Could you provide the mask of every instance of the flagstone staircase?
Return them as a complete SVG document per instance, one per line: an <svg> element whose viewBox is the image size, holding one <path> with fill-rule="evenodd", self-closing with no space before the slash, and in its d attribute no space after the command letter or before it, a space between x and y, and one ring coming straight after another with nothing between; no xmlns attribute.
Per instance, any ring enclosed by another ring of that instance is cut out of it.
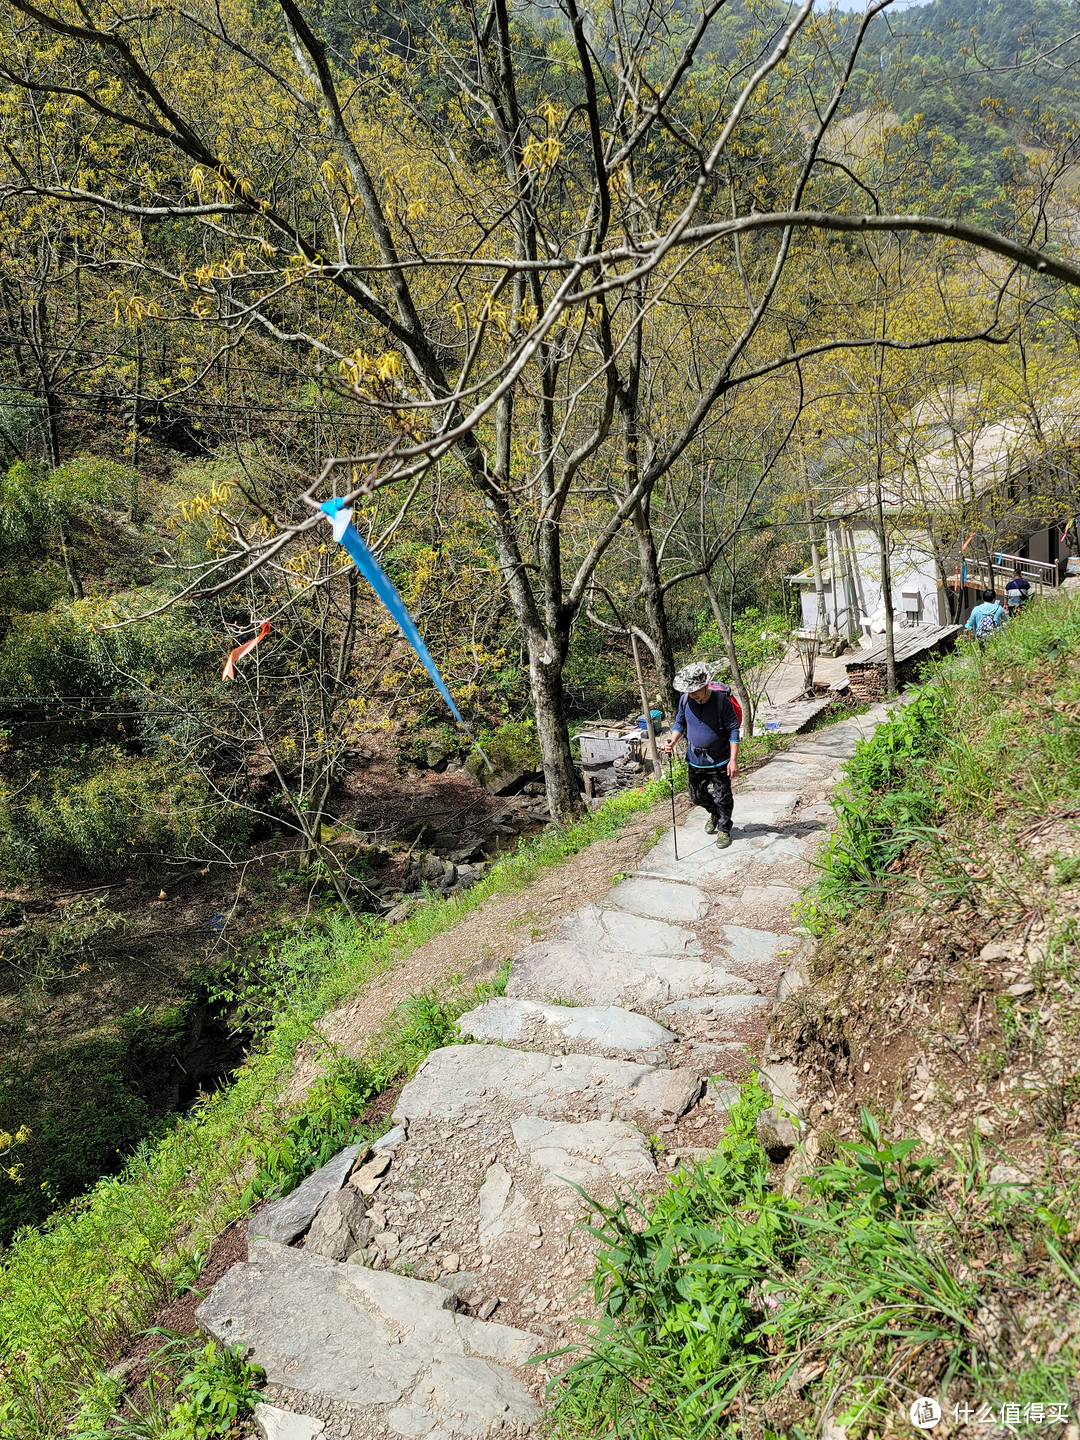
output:
<svg viewBox="0 0 1080 1440"><path fill-rule="evenodd" d="M792 912L832 818L829 796L842 762L887 713L879 706L800 740L738 784L732 847L718 850L698 809L652 846L635 874L617 880L602 904L584 904L515 958L504 998L489 1000L460 1019L464 1043L434 1051L402 1091L390 1133L369 1152L353 1147L251 1220L247 1256L219 1280L197 1313L202 1328L221 1341L243 1344L267 1373L269 1402L256 1412L257 1432L267 1440L527 1437L540 1417L546 1378L558 1361L534 1362L584 1338L578 1318L593 1313L590 1285L597 1242L578 1225L589 1202L661 1189L669 1173L715 1148L736 1080L758 1071L777 1102L758 1130L771 1154L781 1155L795 1143L799 1111L793 1067L766 1051L771 1006L800 985L803 947Z"/></svg>

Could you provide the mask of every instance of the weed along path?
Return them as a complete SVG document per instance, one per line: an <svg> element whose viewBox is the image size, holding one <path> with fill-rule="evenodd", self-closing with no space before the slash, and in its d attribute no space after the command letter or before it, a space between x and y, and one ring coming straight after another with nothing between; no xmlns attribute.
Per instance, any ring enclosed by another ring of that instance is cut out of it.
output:
<svg viewBox="0 0 1080 1440"><path fill-rule="evenodd" d="M732 1082L758 1070L776 1102L763 1119L765 1147L780 1151L795 1138L785 1117L798 1107L791 1068L765 1048L774 997L799 983L799 947L792 912L833 815L827 800L841 764L886 713L879 707L798 741L740 783L731 848L717 849L698 810L646 852L637 870L573 910L513 957L505 997L487 1000L459 1020L463 1042L432 1052L400 1094L390 1131L369 1150L351 1147L250 1221L247 1258L220 1278L198 1311L199 1322L216 1339L246 1346L267 1374L269 1404L256 1412L260 1433L283 1440L368 1440L529 1435L540 1418L550 1365L536 1359L583 1339L575 1318L586 1313L597 1242L576 1224L589 1210L583 1191L598 1201L662 1189L667 1175L716 1146Z"/></svg>

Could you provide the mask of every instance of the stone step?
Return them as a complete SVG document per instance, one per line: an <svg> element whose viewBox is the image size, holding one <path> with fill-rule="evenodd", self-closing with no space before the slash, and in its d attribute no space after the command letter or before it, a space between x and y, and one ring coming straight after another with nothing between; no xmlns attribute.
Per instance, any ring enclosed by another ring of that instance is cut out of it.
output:
<svg viewBox="0 0 1080 1440"><path fill-rule="evenodd" d="M740 1022L757 1018L771 1010L774 1003L769 997L754 995L736 994L692 998L676 1001L662 1008L660 1014L672 1023L681 1026L684 1038L706 1038L712 1041L729 1036Z"/></svg>
<svg viewBox="0 0 1080 1440"><path fill-rule="evenodd" d="M419 1119L457 1126L473 1117L480 1118L506 1103L515 1115L540 1114L545 1118L577 1120L605 1113L628 1118L638 1117L649 1127L683 1113L699 1095L702 1085L697 1075L635 1062L573 1053L559 1057L492 1044L468 1044L441 1048L431 1053L403 1089L393 1115L394 1123L411 1127Z"/></svg>
<svg viewBox="0 0 1080 1440"><path fill-rule="evenodd" d="M575 1051L586 1045L597 1052L649 1053L653 1064L664 1059L663 1047L678 1039L674 1033L647 1017L617 1006L574 1006L552 1005L527 999L502 997L490 1000L459 1018L458 1025L461 1032L477 1040L488 1040L530 1048L564 1047L564 1042L572 1042Z"/></svg>
<svg viewBox="0 0 1080 1440"><path fill-rule="evenodd" d="M309 1176L286 1196L263 1207L249 1222L249 1237L259 1235L276 1242L288 1245L306 1231L327 1198L341 1188L358 1160L362 1147L355 1144L346 1148Z"/></svg>
<svg viewBox="0 0 1080 1440"><path fill-rule="evenodd" d="M744 924L726 924L721 927L721 942L725 963L751 968L767 969L769 973L778 957L783 958L794 954L800 947L800 942L791 934L755 928Z"/></svg>
<svg viewBox="0 0 1080 1440"><path fill-rule="evenodd" d="M615 884L604 901L605 907L625 910L635 915L688 926L706 917L709 910L709 899L705 892L693 884L659 880L646 874L635 874Z"/></svg>
<svg viewBox="0 0 1080 1440"><path fill-rule="evenodd" d="M710 953L700 958L669 954L653 954L599 947L581 941L573 925L559 928L551 939L533 944L513 961L507 987L508 997L548 996L558 987L563 997L589 1006L619 1005L652 1014L671 1001L693 997L759 991L763 978L774 988L776 961L799 950L799 942L787 933L724 923L710 943Z"/></svg>
<svg viewBox="0 0 1080 1440"><path fill-rule="evenodd" d="M235 1265L218 1281L195 1314L200 1326L221 1343L242 1346L266 1372L269 1383L315 1401L315 1405L293 1407L317 1414L325 1400L355 1408L374 1436L407 1436L446 1440L528 1430L539 1418L539 1409L525 1384L521 1368L542 1347L542 1337L511 1327L455 1313L457 1301L449 1289L388 1271L344 1264L258 1239L248 1260Z"/></svg>
<svg viewBox="0 0 1080 1440"><path fill-rule="evenodd" d="M517 1112L513 1090L496 1095L487 1111L456 1126L432 1120L415 1120L367 1214L372 1233L358 1262L409 1269L420 1276L452 1287L481 1319L496 1311L503 1321L526 1327L543 1316L541 1330L555 1348L579 1338L575 1323L586 1308L598 1242L576 1223L589 1212L589 1197L603 1204L659 1188L660 1180L650 1143L637 1125L585 1106L581 1120ZM650 1132L674 1130L674 1116L650 1125ZM529 1293L539 1308L530 1308Z"/></svg>
<svg viewBox="0 0 1080 1440"><path fill-rule="evenodd" d="M559 929L561 935L572 935L580 944L632 954L701 955L702 943L694 931L680 924L590 902L568 916Z"/></svg>
<svg viewBox="0 0 1080 1440"><path fill-rule="evenodd" d="M588 904L562 922L548 939L533 944L516 957L512 965L506 992L509 997L555 1002L568 1001L587 1006L618 1006L641 1011L681 995L718 992L730 987L730 977L719 974L703 955L703 942L691 929L655 919Z"/></svg>
<svg viewBox="0 0 1080 1440"><path fill-rule="evenodd" d="M796 825L794 834L782 833L772 824L762 823L756 808L744 813L737 796L731 847L719 849L713 837L706 834L704 828L706 817L703 811L694 811L686 824L677 828L677 856L672 834L669 829L639 864L639 874L644 877L697 885L722 885L733 875L741 873L749 864L769 866L807 858L810 848L801 834L802 825ZM822 821L814 819L811 829L821 828Z"/></svg>
<svg viewBox="0 0 1080 1440"><path fill-rule="evenodd" d="M777 884L770 884L762 886L747 886L741 891L737 902L744 916L749 918L761 913L779 909L789 918L801 895L801 891L789 885Z"/></svg>
<svg viewBox="0 0 1080 1440"><path fill-rule="evenodd" d="M714 900L713 924L723 921L735 923L744 919L757 928L778 933L784 933L793 923L793 908L801 897L802 887L786 884L748 885L737 891L720 893ZM797 949L800 942L790 936L793 948ZM786 880L797 878L783 871Z"/></svg>
<svg viewBox="0 0 1080 1440"><path fill-rule="evenodd" d="M798 804L803 797L800 791L789 789L764 789L741 793L735 800L735 820L741 830L756 827L775 830L791 819Z"/></svg>
<svg viewBox="0 0 1080 1440"><path fill-rule="evenodd" d="M690 1035L682 1042L681 1051L685 1056L685 1064L700 1074L710 1077L744 1077L754 1071L751 1051L760 1051L767 1030L769 1010L765 1008L760 1015L748 1014L741 1017L738 1025L730 1028L737 1029L740 1035L738 1039L721 1040L708 1038L709 1027L704 1027L705 1039Z"/></svg>
<svg viewBox="0 0 1080 1440"><path fill-rule="evenodd" d="M597 1120L578 1123L543 1119L535 1116L523 1116L511 1124L513 1139L520 1154L528 1158L542 1174L542 1183L554 1192L555 1203L563 1210L577 1215L585 1208L572 1186L577 1185L587 1188L605 1180L618 1179L640 1183L655 1174L655 1166L646 1139L634 1125L622 1120ZM490 1227L479 1232L481 1246L494 1239Z"/></svg>
<svg viewBox="0 0 1080 1440"><path fill-rule="evenodd" d="M257 1440L318 1440L325 1432L325 1423L320 1419L258 1402L254 1407L253 1416Z"/></svg>
<svg viewBox="0 0 1080 1440"><path fill-rule="evenodd" d="M816 763L822 763L831 758L837 766L853 755L859 740L873 731L845 722L845 726L824 731L801 740L784 753L789 761L799 763L806 760Z"/></svg>
<svg viewBox="0 0 1080 1440"><path fill-rule="evenodd" d="M784 757L776 759L747 776L740 784L739 796L761 790L788 790L797 789L802 795L824 789L831 784L837 772L837 765L823 757L817 761L808 756L786 753ZM736 814L741 810L741 801L736 797Z"/></svg>
<svg viewBox="0 0 1080 1440"><path fill-rule="evenodd" d="M557 989L563 998L585 1005L608 1006L616 1003L645 1013L671 1000L692 995L727 993L751 988L744 979L703 958L623 953L613 950L597 950L558 936L536 944L514 959L506 992L511 998L550 994Z"/></svg>

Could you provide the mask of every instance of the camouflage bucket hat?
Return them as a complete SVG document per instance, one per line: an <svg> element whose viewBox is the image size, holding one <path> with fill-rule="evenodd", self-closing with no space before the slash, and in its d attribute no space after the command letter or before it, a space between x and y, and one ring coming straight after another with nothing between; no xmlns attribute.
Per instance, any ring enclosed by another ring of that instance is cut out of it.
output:
<svg viewBox="0 0 1080 1440"><path fill-rule="evenodd" d="M712 679L712 668L703 661L693 661L682 667L676 674L674 678L674 688L681 693L688 693L706 687Z"/></svg>

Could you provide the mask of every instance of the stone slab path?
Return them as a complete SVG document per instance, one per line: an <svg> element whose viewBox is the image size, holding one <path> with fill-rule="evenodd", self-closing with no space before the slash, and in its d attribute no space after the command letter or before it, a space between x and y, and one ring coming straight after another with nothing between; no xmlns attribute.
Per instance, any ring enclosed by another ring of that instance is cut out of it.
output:
<svg viewBox="0 0 1080 1440"><path fill-rule="evenodd" d="M390 1133L369 1153L352 1147L250 1222L248 1257L219 1280L197 1313L203 1329L221 1340L245 1345L267 1372L271 1404L257 1421L260 1431L337 1440L452 1439L529 1436L539 1420L547 1371L531 1360L581 1339L596 1245L578 1224L594 1201L657 1190L682 1162L710 1153L721 1136L731 1084L758 1070L774 1093L776 1126L798 1105L789 1067L761 1063L770 1009L797 985L802 944L792 910L811 875L811 859L833 819L828 801L841 764L887 713L880 706L800 740L738 783L732 846L719 850L696 809L651 848L636 873L619 879L603 901L583 904L515 958L505 993L461 1017L461 1043L433 1051L401 1093Z"/></svg>

